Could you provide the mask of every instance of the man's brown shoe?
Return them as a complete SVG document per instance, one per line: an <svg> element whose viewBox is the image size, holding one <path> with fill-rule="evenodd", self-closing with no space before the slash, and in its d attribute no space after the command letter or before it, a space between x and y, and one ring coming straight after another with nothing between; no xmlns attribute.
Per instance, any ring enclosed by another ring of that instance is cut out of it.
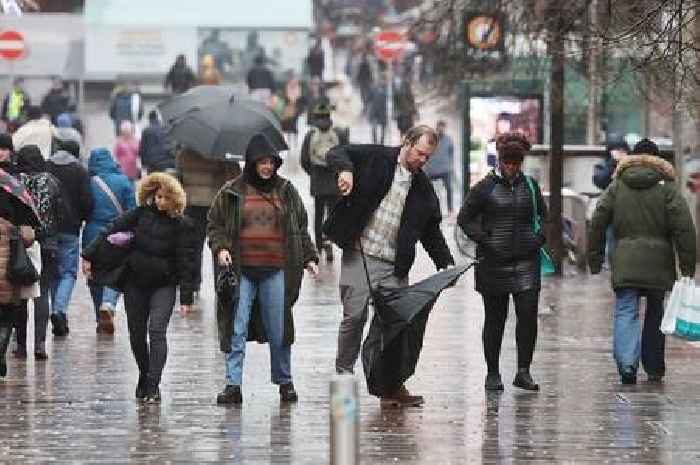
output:
<svg viewBox="0 0 700 465"><path fill-rule="evenodd" d="M98 314L98 325L97 332L107 334L113 334L115 329L114 327L113 314L110 307L106 305L100 307Z"/></svg>
<svg viewBox="0 0 700 465"><path fill-rule="evenodd" d="M381 406L400 407L413 407L422 405L424 402L423 396L417 395L413 395L402 385L397 391L387 396L381 397Z"/></svg>

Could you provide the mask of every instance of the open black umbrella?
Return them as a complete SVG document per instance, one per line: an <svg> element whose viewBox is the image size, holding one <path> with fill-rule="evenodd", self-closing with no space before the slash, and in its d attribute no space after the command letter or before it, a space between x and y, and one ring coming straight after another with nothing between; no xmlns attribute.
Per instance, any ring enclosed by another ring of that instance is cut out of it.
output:
<svg viewBox="0 0 700 465"><path fill-rule="evenodd" d="M199 108L229 100L236 95L236 90L233 86L219 85L201 85L189 89L187 92L173 96L158 105L158 109L164 122L169 124L189 111L194 108Z"/></svg>
<svg viewBox="0 0 700 465"><path fill-rule="evenodd" d="M463 273L471 267L474 263L449 268L419 282L403 288L378 288L371 291L375 313L362 349L362 360L369 393L376 396L386 396L397 391L414 372L422 347L425 328L429 314L440 293L447 287L455 283Z"/></svg>
<svg viewBox="0 0 700 465"><path fill-rule="evenodd" d="M169 135L176 141L195 150L205 157L226 160L243 160L250 141L255 135L263 135L275 150L280 151L288 149L280 124L276 117L261 104L248 100L238 100L233 98L228 101L224 100L217 103L199 107L194 107L170 122Z"/></svg>

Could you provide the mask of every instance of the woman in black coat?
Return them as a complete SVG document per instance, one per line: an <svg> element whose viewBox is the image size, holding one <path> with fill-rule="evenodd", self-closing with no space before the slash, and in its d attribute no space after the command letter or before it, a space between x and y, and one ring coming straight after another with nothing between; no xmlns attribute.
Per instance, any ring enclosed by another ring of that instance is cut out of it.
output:
<svg viewBox="0 0 700 465"><path fill-rule="evenodd" d="M127 316L131 347L140 372L136 393L136 397L152 403L160 402L159 385L167 356L167 346L166 333L176 299L176 286L180 287L181 314L189 313L193 299L194 283L194 236L191 222L183 216L186 200L185 192L179 182L168 174L157 172L147 176L139 183L137 195L138 207L124 214L95 241L100 241L117 232L129 232L133 234L128 243L129 251L126 260L125 280L123 284L125 309ZM83 270L87 276L91 276L90 250L94 248L92 243L83 254Z"/></svg>
<svg viewBox="0 0 700 465"><path fill-rule="evenodd" d="M518 370L513 383L517 387L529 390L538 390L539 386L533 381L529 371L537 335L537 316L540 287L540 266L539 249L546 242L543 233L534 233L533 216L535 208L542 219L546 216L544 202L537 183L531 179L536 201L534 205L526 177L521 171L523 159L531 144L520 133L505 133L497 139L498 166L471 189L458 217L458 224L470 238L477 243L477 256L480 260L475 269L476 290L482 294L485 310L485 320L482 337L488 372L485 384L486 390L503 390L499 367L500 350L507 316L509 299L512 294L517 318L516 331L516 341L518 353Z"/></svg>

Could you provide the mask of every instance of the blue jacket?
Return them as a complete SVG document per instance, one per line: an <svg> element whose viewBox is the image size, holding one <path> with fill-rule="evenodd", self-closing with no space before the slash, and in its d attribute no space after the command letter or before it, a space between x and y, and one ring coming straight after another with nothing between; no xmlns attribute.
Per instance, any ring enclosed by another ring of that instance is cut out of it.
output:
<svg viewBox="0 0 700 465"><path fill-rule="evenodd" d="M135 208L136 204L133 184L120 170L109 151L103 147L91 151L88 167L90 178L90 188L94 205L88 221L83 231L83 248L89 244L119 216L118 211L110 199L97 184L93 177L97 176L104 181L119 201L125 212Z"/></svg>

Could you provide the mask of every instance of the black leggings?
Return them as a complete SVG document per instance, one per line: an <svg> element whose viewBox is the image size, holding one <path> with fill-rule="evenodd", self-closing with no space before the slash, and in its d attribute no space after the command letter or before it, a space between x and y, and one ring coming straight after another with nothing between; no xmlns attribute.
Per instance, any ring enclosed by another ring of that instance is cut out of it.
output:
<svg viewBox="0 0 700 465"><path fill-rule="evenodd" d="M26 349L27 332L28 314L27 300L22 299L19 304L15 306L13 326L16 333L16 338L18 346L24 347Z"/></svg>
<svg viewBox="0 0 700 465"><path fill-rule="evenodd" d="M531 364L537 336L537 320L539 293L540 289L533 289L513 294L517 319L516 326L517 364L519 369L529 369ZM501 346L508 312L509 294L493 295L482 294L485 310L485 321L482 336L484 351L488 372L493 373L499 372L499 362Z"/></svg>

